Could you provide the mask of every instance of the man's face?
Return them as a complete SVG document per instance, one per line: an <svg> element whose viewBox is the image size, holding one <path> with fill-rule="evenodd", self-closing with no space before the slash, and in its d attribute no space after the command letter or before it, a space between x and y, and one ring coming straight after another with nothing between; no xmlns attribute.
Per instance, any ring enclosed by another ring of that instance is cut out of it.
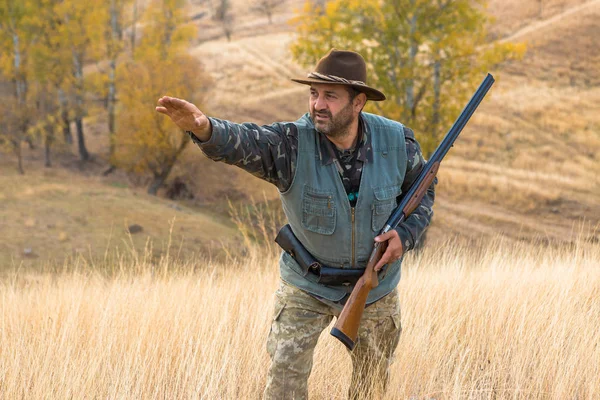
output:
<svg viewBox="0 0 600 400"><path fill-rule="evenodd" d="M310 115L317 130L332 138L345 136L348 132L348 128L358 116L360 109L356 108L354 102L350 100L350 95L348 91L345 87L340 85L320 84L312 84L310 90L309 107Z"/></svg>

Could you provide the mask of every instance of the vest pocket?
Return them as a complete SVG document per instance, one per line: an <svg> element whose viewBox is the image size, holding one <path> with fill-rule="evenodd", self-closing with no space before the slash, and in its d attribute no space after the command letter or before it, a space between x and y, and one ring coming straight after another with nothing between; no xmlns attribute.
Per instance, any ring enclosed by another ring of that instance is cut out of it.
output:
<svg viewBox="0 0 600 400"><path fill-rule="evenodd" d="M374 195L375 199L372 205L372 229L377 232L381 230L394 209L397 205L396 199L401 193L401 189L400 185L395 185L377 188L374 188Z"/></svg>
<svg viewBox="0 0 600 400"><path fill-rule="evenodd" d="M308 186L304 186L304 190L302 202L302 227L312 232L326 235L330 235L334 233L336 224L336 210L334 200L333 192L323 191Z"/></svg>

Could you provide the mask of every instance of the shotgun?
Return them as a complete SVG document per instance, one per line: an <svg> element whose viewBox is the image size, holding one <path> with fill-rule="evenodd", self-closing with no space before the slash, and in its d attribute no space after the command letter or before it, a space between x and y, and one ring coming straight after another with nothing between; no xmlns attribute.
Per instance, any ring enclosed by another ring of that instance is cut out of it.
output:
<svg viewBox="0 0 600 400"><path fill-rule="evenodd" d="M390 216L379 234L379 236L395 228L407 218L419 205L428 188L434 180L439 169L440 163L451 147L474 112L495 81L492 74L488 74L477 90L422 170L416 180ZM371 253L364 273L356 283L342 311L330 333L339 340L351 351L355 346L359 327L369 292L379 284L377 274L373 269L384 253L386 248L385 244L376 242Z"/></svg>

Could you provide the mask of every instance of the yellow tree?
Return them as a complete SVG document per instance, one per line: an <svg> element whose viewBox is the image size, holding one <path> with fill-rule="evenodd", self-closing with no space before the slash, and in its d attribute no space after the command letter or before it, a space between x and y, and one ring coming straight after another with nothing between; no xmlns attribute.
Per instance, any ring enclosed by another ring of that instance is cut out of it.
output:
<svg viewBox="0 0 600 400"><path fill-rule="evenodd" d="M149 174L152 179L147 192L155 195L167 178L175 163L189 142L189 136L153 110L159 97L166 94L185 98L200 105L201 99L198 95L200 87L206 84L199 61L187 54L186 48L195 36L195 28L186 22L186 15L183 0L155 0L148 8L143 19L143 30L140 43L136 47L135 60L118 66L117 74L120 90L117 117L117 132L115 138L115 156L113 162L118 166L142 174Z"/></svg>
<svg viewBox="0 0 600 400"><path fill-rule="evenodd" d="M31 73L36 82L34 89L36 108L35 132L43 138L45 149L45 163L46 167L51 167L51 148L56 139L56 133L62 129L65 141L71 144L70 119L66 93L73 82L73 77L71 65L71 51L66 45L67 39L60 33L63 22L56 8L61 4L62 0L31 0L35 7L36 11L31 19L31 27L36 33L36 39L31 47Z"/></svg>
<svg viewBox="0 0 600 400"><path fill-rule="evenodd" d="M486 27L491 20L484 12L485 1L479 0L332 0L322 5L307 2L302 11L293 21L297 29L298 38L292 45L292 51L296 59L306 66L314 65L315 61L332 47L356 50L364 55L368 62L370 82L387 94L388 102L367 104L367 109L400 121L423 134L419 139L426 154L432 152L439 140L443 128L449 127L478 83L483 79L485 72L501 62L521 57L525 50L523 45L508 43L488 43Z"/></svg>
<svg viewBox="0 0 600 400"><path fill-rule="evenodd" d="M31 29L31 18L35 11L30 1L26 0L19 1L7 0L0 0L0 85L9 91L2 90L0 96L3 106L3 111L0 116L0 144L11 149L16 154L19 173L24 173L21 151L21 142L28 139L27 134L32 119L32 108L29 100L30 96L29 89L30 80L29 67L29 51L31 44L34 40L34 33Z"/></svg>
<svg viewBox="0 0 600 400"><path fill-rule="evenodd" d="M136 12L137 3L131 4L133 0L110 0L103 2L98 12L98 20L103 22L103 42L100 46L103 50L99 56L104 62L96 64L100 72L86 75L86 79L92 92L98 94L103 101L107 112L107 120L109 140L109 159L111 163L109 169L105 171L104 175L111 173L115 167L112 163L115 146L116 120L117 93L118 89L117 82L117 64L122 61L128 42L125 33L125 28L135 29L136 20L132 21L128 15L130 10Z"/></svg>
<svg viewBox="0 0 600 400"><path fill-rule="evenodd" d="M83 124L83 119L86 115L84 75L83 69L86 62L90 59L98 59L102 53L103 18L101 1L61 0L54 8L56 14L62 23L56 29L65 50L69 52L72 75L72 84L69 92L72 96L72 102L71 106L73 110L77 136L79 156L82 161L88 161L90 156L85 143Z"/></svg>

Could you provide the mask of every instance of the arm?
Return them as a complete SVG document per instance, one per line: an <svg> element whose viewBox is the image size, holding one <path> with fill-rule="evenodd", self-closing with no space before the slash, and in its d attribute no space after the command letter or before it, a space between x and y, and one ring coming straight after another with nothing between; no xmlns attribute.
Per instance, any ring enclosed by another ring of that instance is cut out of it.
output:
<svg viewBox="0 0 600 400"><path fill-rule="evenodd" d="M168 115L181 129L185 130L192 139L202 150L212 160L225 162L239 167L252 174L277 186L280 191L285 191L290 186L294 173L297 154L297 131L295 125L278 123L268 126L260 126L248 123L242 124L237 124L214 118L209 118L205 115L193 104L183 100L168 97L164 97L159 100L158 112Z"/></svg>
<svg viewBox="0 0 600 400"><path fill-rule="evenodd" d="M192 140L197 144L208 157L215 161L222 161L228 164L237 166L253 175L277 186L280 191L284 191L289 188L294 175L297 156L297 130L293 124L276 123L271 125L260 126L252 123L237 124L227 121L210 118L213 132L209 141L203 142L199 141L192 136Z"/></svg>

